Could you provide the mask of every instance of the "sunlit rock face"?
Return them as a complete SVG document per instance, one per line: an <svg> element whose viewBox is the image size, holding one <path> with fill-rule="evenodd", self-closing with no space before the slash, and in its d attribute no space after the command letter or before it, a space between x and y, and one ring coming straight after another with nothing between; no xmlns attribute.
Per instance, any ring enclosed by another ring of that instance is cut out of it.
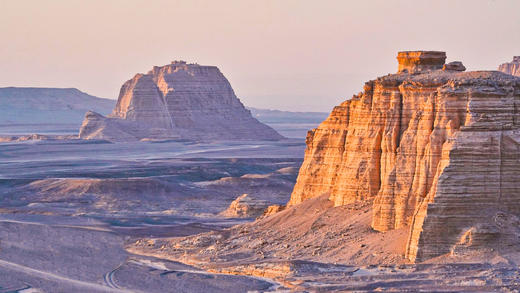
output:
<svg viewBox="0 0 520 293"><path fill-rule="evenodd" d="M499 71L509 74L517 76L520 76L520 56L514 56L512 62L501 64L498 68Z"/></svg>
<svg viewBox="0 0 520 293"><path fill-rule="evenodd" d="M358 201L372 201L372 227L380 232L405 227L411 227L405 255L411 260L423 260L450 252L460 241L461 237L471 229L474 240L471 245L488 245L507 236L507 232L502 233L493 218L500 214L504 217L520 215L520 182L514 178L520 178L520 131L519 126L520 78L494 71L461 72L463 65L444 66L445 53L421 51L398 53L399 73L380 77L365 84L363 92L335 107L329 117L317 128L308 132L306 154L289 205L293 205L326 193L336 207ZM426 60L423 66L421 56L431 56Z"/></svg>
<svg viewBox="0 0 520 293"><path fill-rule="evenodd" d="M415 73L441 69L445 63L446 57L446 53L438 51L406 51L402 52L399 52L397 57L399 66L398 67L398 73Z"/></svg>
<svg viewBox="0 0 520 293"><path fill-rule="evenodd" d="M213 66L203 66L196 64L188 64L182 61L175 61L168 65L154 68L146 74L138 74L123 84L116 107L108 118L90 113L86 116L80 131L80 137L86 139L95 139L99 138L117 140L117 135L113 137L113 133L124 133L123 138L133 137L137 139L152 138L219 139L245 139L274 140L283 138L276 131L256 120L237 98L230 84L217 67Z"/></svg>

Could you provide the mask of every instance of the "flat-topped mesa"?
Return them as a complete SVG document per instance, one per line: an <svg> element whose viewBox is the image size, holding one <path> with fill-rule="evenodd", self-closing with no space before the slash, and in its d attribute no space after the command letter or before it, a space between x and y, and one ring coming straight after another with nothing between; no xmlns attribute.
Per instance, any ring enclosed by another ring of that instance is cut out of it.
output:
<svg viewBox="0 0 520 293"><path fill-rule="evenodd" d="M186 63L185 61L174 61L164 66L155 66L146 74L138 74L123 84L116 106L109 118L90 114L86 116L80 132L80 138L88 139L127 140L176 138L201 140L230 139L276 140L283 138L276 131L252 117L251 113L247 110L236 96L228 81L217 67Z"/></svg>
<svg viewBox="0 0 520 293"><path fill-rule="evenodd" d="M327 194L336 207L360 201L369 201L372 205L372 227L376 230L410 229L406 253L409 259L418 261L448 253L462 241L461 236L471 233L473 247L498 245L496 241L505 243L514 237L492 220L496 217L520 217L520 183L515 178L520 178L520 114L517 110L520 106L520 78L495 71L463 72L463 64L454 63L441 70L445 57L444 52L424 53L400 53L400 69L413 69L425 65L413 75L405 72L383 76L366 83L363 92L335 107L328 118L308 133L305 157L288 205L295 205L307 199Z"/></svg>
<svg viewBox="0 0 520 293"><path fill-rule="evenodd" d="M398 53L397 59L398 61L398 73L417 73L421 72L441 69L445 63L446 57L446 53L439 51L403 51Z"/></svg>
<svg viewBox="0 0 520 293"><path fill-rule="evenodd" d="M512 62L501 64L498 68L499 71L516 76L520 76L520 56L514 56Z"/></svg>

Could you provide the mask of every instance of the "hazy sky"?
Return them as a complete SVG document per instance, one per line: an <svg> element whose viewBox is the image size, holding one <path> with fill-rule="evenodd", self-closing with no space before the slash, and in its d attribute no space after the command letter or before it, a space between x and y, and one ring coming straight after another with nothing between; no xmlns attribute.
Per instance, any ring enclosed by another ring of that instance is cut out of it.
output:
<svg viewBox="0 0 520 293"><path fill-rule="evenodd" d="M248 106L299 111L329 111L332 107L361 90L365 81L397 70L396 51L422 49L447 51L448 61L461 60L469 70L492 69L520 54L520 0L479 0L457 1L383 0L379 1L273 0L201 1L75 0L0 0L0 86L76 87L93 95L116 99L121 85L137 72L146 72L155 65L162 65L180 59L201 64L218 66L230 81L240 99Z"/></svg>

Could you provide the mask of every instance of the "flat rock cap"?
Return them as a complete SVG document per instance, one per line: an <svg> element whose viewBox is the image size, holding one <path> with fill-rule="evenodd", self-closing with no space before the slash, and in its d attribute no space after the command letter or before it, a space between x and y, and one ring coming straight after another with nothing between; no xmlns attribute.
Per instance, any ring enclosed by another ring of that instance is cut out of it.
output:
<svg viewBox="0 0 520 293"><path fill-rule="evenodd" d="M397 58L399 66L398 67L398 73L414 73L441 69L445 63L446 57L446 53L442 51L424 51L421 50L417 51L404 51L398 52Z"/></svg>

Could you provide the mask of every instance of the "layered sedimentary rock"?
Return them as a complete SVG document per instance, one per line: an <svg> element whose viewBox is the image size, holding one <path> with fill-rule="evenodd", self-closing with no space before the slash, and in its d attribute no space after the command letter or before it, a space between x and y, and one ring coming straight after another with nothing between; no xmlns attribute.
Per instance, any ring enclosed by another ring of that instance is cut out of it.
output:
<svg viewBox="0 0 520 293"><path fill-rule="evenodd" d="M499 71L509 74L517 76L520 76L520 56L514 56L512 62L501 64L498 68Z"/></svg>
<svg viewBox="0 0 520 293"><path fill-rule="evenodd" d="M435 51L405 51L403 52L399 52L397 57L399 66L398 67L398 73L416 73L439 69L441 69L445 63L446 57L445 52Z"/></svg>
<svg viewBox="0 0 520 293"><path fill-rule="evenodd" d="M362 200L372 202L372 228L381 232L406 227L411 228L405 255L412 260L422 260L450 252L461 241L461 237L470 231L476 240L473 245L486 245L509 236L501 230L493 219L499 215L506 217L520 215L520 183L514 181L520 176L520 125L518 108L520 104L520 79L500 72L492 71L462 72L463 64L444 65L445 53L427 51L398 53L399 72L378 78L366 83L363 92L335 107L329 117L317 128L308 133L306 154L289 205L297 204L309 198L327 194L336 207Z"/></svg>
<svg viewBox="0 0 520 293"><path fill-rule="evenodd" d="M99 139L120 140L151 138L216 139L247 139L274 140L283 138L275 130L261 123L253 117L236 96L228 81L216 66L203 66L196 64L188 64L182 61L175 61L168 65L154 68L146 74L137 74L122 86L116 107L109 117L105 117L92 112L87 114L80 131L80 138L89 139Z"/></svg>

